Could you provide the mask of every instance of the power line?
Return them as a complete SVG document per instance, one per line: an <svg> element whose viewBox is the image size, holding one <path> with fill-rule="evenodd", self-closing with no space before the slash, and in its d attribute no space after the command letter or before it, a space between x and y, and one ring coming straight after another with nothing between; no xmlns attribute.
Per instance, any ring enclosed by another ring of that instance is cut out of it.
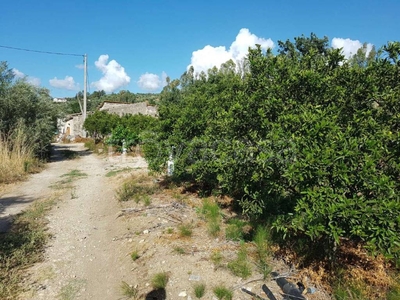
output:
<svg viewBox="0 0 400 300"><path fill-rule="evenodd" d="M46 54L58 55L69 56L77 56L81 57L85 55L69 53L54 52L48 51L33 50L31 49L22 48L7 46L0 45L0 48L4 48L9 49L22 51L39 53Z"/></svg>

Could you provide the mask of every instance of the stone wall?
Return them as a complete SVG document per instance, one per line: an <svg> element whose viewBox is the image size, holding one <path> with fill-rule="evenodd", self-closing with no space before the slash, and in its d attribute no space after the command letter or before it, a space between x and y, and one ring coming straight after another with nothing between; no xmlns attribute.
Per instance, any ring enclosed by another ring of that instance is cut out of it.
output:
<svg viewBox="0 0 400 300"><path fill-rule="evenodd" d="M105 102L100 106L99 110L101 111L105 111L109 113L114 113L119 115L120 116L127 114L135 115L136 114L148 115L156 117L158 114L157 108L155 106L151 106L146 103L147 102L133 103L123 103L109 102Z"/></svg>

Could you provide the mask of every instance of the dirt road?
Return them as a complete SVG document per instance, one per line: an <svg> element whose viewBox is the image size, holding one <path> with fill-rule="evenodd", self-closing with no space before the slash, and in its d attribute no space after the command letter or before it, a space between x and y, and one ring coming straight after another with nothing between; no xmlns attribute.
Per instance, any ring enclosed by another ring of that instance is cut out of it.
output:
<svg viewBox="0 0 400 300"><path fill-rule="evenodd" d="M227 268L228 262L236 258L240 244L225 239L223 230L217 237L208 235L207 223L196 212L203 201L195 195L179 193L177 189L167 190L159 189L139 202L134 200L119 203L116 199L116 190L127 177L136 178L143 176L148 183L155 185L154 178L147 176L147 167L143 158L139 157L106 155L100 156L86 152L81 144L57 145L57 152L67 149L79 152L79 158L65 161L59 154L45 171L14 187L0 199L6 203L2 212L3 219L29 205L32 201L57 194L59 199L48 215L48 227L52 237L44 254L44 261L27 270L24 284L26 292L19 299L52 299L70 300L75 299L128 299L121 288L123 281L138 289L139 299L194 299L194 286L202 282L206 288L203 299L216 299L213 290L216 286L225 286L233 291L233 299L251 299L239 289L245 287L262 296L261 284L266 283L280 300L279 289L274 281L263 281L253 264L253 273L250 278L244 279L234 275ZM169 280L166 289L155 298L152 287L152 278L159 273L168 274ZM276 261L273 269L279 272L287 272L288 268ZM182 225L191 228L190 236L182 236ZM138 259L133 260L131 256L135 251L138 255ZM248 248L249 254L254 250L250 243ZM114 170L117 176L107 176Z"/></svg>
<svg viewBox="0 0 400 300"><path fill-rule="evenodd" d="M91 155L85 151L82 144L56 145L56 157L42 173L33 175L28 181L14 187L6 194L2 196L0 201L3 205L1 218L2 230L7 229L9 220L33 201L37 199L49 197L55 193L60 193L60 182L65 174L74 170L78 170L86 175L74 180L71 187L64 189L64 194L49 215L49 230L53 236L45 255L45 262L36 265L30 272L31 276L27 278L30 286L30 291L23 295L22 299L117 299L121 297L119 286L122 280L126 280L131 267L125 244L112 241L126 228L123 219L116 218L120 208L114 198L116 182L104 175L114 168L121 168L128 167L138 169L147 167L142 158L120 157L109 156L101 158L95 155ZM64 161L59 153L64 150L71 150L79 152L79 158Z"/></svg>

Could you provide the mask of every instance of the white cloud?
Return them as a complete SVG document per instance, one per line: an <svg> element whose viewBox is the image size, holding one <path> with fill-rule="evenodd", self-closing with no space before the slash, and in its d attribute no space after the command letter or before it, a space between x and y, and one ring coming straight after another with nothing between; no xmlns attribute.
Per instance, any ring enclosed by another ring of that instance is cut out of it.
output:
<svg viewBox="0 0 400 300"><path fill-rule="evenodd" d="M54 78L49 80L50 85L56 88L69 90L73 91L75 90L79 90L79 87L77 83L76 84L72 76L67 76L63 79L57 79L57 77Z"/></svg>
<svg viewBox="0 0 400 300"><path fill-rule="evenodd" d="M331 44L333 48L342 48L342 52L345 57L347 59L356 54L358 50L359 49L363 47L363 44L358 40L352 40L348 38L347 39L339 38L333 38ZM373 44L368 43L366 49L367 50L366 54L367 56L372 49L373 47Z"/></svg>
<svg viewBox="0 0 400 300"><path fill-rule="evenodd" d="M163 71L160 79L160 76L155 74L149 73L145 72L147 73L141 75L138 82L137 83L140 88L147 91L154 91L158 90L164 86L166 85L166 80L167 74Z"/></svg>
<svg viewBox="0 0 400 300"><path fill-rule="evenodd" d="M15 68L13 68L12 71L14 75L17 79L24 78L25 76L25 74L17 69Z"/></svg>
<svg viewBox="0 0 400 300"><path fill-rule="evenodd" d="M27 78L27 82L35 86L40 86L41 84L41 80L39 78L28 76Z"/></svg>
<svg viewBox="0 0 400 300"><path fill-rule="evenodd" d="M230 47L228 51L225 46L221 46L215 47L208 45L203 48L192 53L191 64L187 67L193 66L195 73L199 73L202 71L207 72L207 70L215 66L219 68L221 64L231 59L235 62L240 61L247 55L249 47L255 47L256 44L260 44L263 50L274 47L274 42L270 39L266 39L258 37L250 32L247 28L242 28L237 35L235 40Z"/></svg>
<svg viewBox="0 0 400 300"><path fill-rule="evenodd" d="M84 69L84 64L79 64L74 66L77 68L80 69Z"/></svg>
<svg viewBox="0 0 400 300"><path fill-rule="evenodd" d="M113 60L108 62L109 56L107 55L100 55L99 59L95 62L95 66L103 73L103 77L98 81L91 83L97 90L103 90L106 92L112 92L130 83L130 78L125 71L124 67L121 66L117 61Z"/></svg>
<svg viewBox="0 0 400 300"><path fill-rule="evenodd" d="M40 86L41 82L42 81L38 78L30 76L26 76L24 73L19 70L15 68L13 68L12 71L14 75L17 79L25 79L28 83L33 85L36 86Z"/></svg>

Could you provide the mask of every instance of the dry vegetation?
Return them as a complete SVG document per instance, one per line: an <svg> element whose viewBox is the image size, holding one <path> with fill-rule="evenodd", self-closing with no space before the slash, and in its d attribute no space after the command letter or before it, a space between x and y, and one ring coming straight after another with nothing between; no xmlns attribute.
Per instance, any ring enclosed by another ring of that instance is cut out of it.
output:
<svg viewBox="0 0 400 300"><path fill-rule="evenodd" d="M33 147L28 141L24 132L20 129L16 129L11 138L1 134L0 137L0 183L10 183L22 179L27 173L36 171L39 166L39 161L34 158Z"/></svg>

